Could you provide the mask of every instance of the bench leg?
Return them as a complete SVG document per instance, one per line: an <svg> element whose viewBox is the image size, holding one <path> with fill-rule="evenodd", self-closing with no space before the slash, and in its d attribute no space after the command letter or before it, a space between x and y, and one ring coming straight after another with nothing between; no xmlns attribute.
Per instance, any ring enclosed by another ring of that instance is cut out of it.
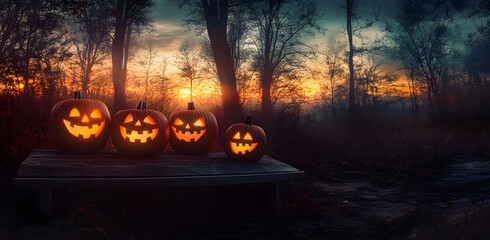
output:
<svg viewBox="0 0 490 240"><path fill-rule="evenodd" d="M271 191L269 194L269 214L270 216L275 218L279 218L282 216L283 212L283 202L282 183L280 182L274 182Z"/></svg>
<svg viewBox="0 0 490 240"><path fill-rule="evenodd" d="M280 217L283 213L284 202L283 201L283 184L282 182L276 182L275 185L275 201L276 201L275 205L276 216Z"/></svg>
<svg viewBox="0 0 490 240"><path fill-rule="evenodd" d="M53 213L52 193L52 190L50 189L40 189L39 192L39 199L40 209L42 217L47 218L51 217Z"/></svg>

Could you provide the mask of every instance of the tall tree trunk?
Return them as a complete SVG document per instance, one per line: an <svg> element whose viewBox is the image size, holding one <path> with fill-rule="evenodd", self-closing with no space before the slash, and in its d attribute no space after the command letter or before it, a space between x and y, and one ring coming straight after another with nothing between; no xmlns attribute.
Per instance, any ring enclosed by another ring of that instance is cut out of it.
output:
<svg viewBox="0 0 490 240"><path fill-rule="evenodd" d="M129 51L131 36L131 23L129 23L127 27L127 32L125 44L124 51L123 56L124 54L123 67L123 78L124 82L126 82L127 76L127 70L129 55Z"/></svg>
<svg viewBox="0 0 490 240"><path fill-rule="evenodd" d="M415 87L415 84L414 73L411 69L410 74L410 82L409 86L410 90L410 95L412 108L413 116L414 121L417 122L418 120L418 110L417 95Z"/></svg>
<svg viewBox="0 0 490 240"><path fill-rule="evenodd" d="M346 0L347 12L347 31L349 43L349 61L348 59L349 70L349 114L353 114L356 108L355 97L355 89L353 61L353 56L354 52L352 36L352 27L351 22L352 12L354 0Z"/></svg>
<svg viewBox="0 0 490 240"><path fill-rule="evenodd" d="M261 78L261 86L262 90L261 97L261 115L263 123L267 125L272 115L272 106L271 89L273 73L271 68L269 66L265 66Z"/></svg>
<svg viewBox="0 0 490 240"><path fill-rule="evenodd" d="M118 0L116 8L116 22L113 42L112 47L112 63L113 67L112 72L112 77L114 89L114 96L113 111L118 111L118 110L126 108L126 98L125 91L126 83L124 77L123 69L124 47L124 43L127 26L127 20L125 16L125 9L129 8L127 5L125 8L125 4L130 4L124 0Z"/></svg>
<svg viewBox="0 0 490 240"><path fill-rule="evenodd" d="M90 76L92 67L90 61L91 60L87 60L87 65L86 63L85 71L83 71L82 80L81 79L82 85L82 90L85 96L87 97L91 96L90 95L88 91L88 85L90 82ZM87 58L90 59L90 57Z"/></svg>
<svg viewBox="0 0 490 240"><path fill-rule="evenodd" d="M271 27L272 23L272 19L269 19L264 34L265 38L264 55L264 60L262 73L261 80L261 113L262 123L265 128L269 128L272 114L272 108L271 89L273 74L271 55L272 41L273 36ZM269 2L269 11L271 11L273 4L272 2Z"/></svg>
<svg viewBox="0 0 490 240"><path fill-rule="evenodd" d="M335 90L334 85L335 87L333 78L332 76L331 85L331 109L333 116L335 122L336 120L336 110L335 105L334 92Z"/></svg>
<svg viewBox="0 0 490 240"><path fill-rule="evenodd" d="M227 40L227 30L228 10L229 6L227 0L202 0L202 3L209 37L217 70L222 96L222 101L225 119L225 128L232 123L243 121L243 114L239 99L234 68L234 63Z"/></svg>

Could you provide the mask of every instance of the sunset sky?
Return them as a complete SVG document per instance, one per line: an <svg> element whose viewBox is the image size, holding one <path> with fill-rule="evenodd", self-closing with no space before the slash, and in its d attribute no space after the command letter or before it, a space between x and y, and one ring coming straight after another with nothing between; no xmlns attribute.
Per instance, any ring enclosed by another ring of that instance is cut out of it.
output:
<svg viewBox="0 0 490 240"><path fill-rule="evenodd" d="M157 55L157 63L166 57L169 63L167 73L174 76L178 75L178 71L175 65L175 57L178 53L179 48L183 42L189 41L195 45L197 51L199 48L199 43L203 36L199 36L192 30L184 26L184 21L190 8L179 8L180 0L154 0L155 5L152 14L152 22L154 29L150 36L144 34L139 40L139 47L137 51L140 51L146 41L150 38ZM325 33L317 33L315 36L304 39L305 43L319 50L326 49L329 40L336 39L346 39L345 29L346 25L345 5L345 1L339 0L324 1L316 0L317 6L317 10L322 16L318 21L319 26L326 29ZM366 43L382 38L384 33L382 28L384 27L384 22L392 22L399 10L402 1L384 0L378 1L368 0L363 2L363 6L360 11L362 18L367 18L372 17L375 11L379 11L379 22L369 28L364 30L360 33ZM456 34L454 41L462 43L466 38L467 34L474 31L474 24L466 21L460 20L456 17L457 26L453 29ZM309 78L303 80L302 86L305 94L310 97L309 101L315 101L319 99L320 93L320 85L317 80ZM382 59L384 71L396 72L400 67L395 64L389 59ZM393 89L396 89L398 93L403 95L406 89L405 84L405 78L400 74L400 81L394 84ZM210 87L206 84L202 84L208 88L196 91L196 96L200 94L203 99L205 95L215 95L216 88ZM180 98L184 98L190 92L186 89L181 89L177 92ZM359 44L360 40L354 37L355 44ZM137 71L135 64L132 68ZM204 36L208 33L204 32Z"/></svg>
<svg viewBox="0 0 490 240"><path fill-rule="evenodd" d="M151 34L153 45L158 52L158 58L167 57L172 62L181 44L186 41L194 43L197 49L201 36L196 35L194 31L189 29L184 25L184 21L189 10L188 8L179 8L180 0L155 0L152 15L154 30ZM329 39L341 38L345 37L345 15L343 7L344 1L323 1L317 0L317 11L323 15L318 22L319 26L328 30L324 34L318 33L313 37L309 37L303 41L308 44L316 46L320 49L324 48ZM395 1L384 0L382 1L375 1L374 5L371 3L366 3L372 7L367 13L371 16L374 10L379 8L381 12L386 12L385 17L389 18L394 16L399 4ZM306 94L312 96L318 94L320 86L314 81L305 80L303 85ZM366 30L364 34L371 38L381 37L379 29L379 26L375 26L370 29ZM168 69L170 73L178 71L171 63ZM186 91L182 91L185 96Z"/></svg>

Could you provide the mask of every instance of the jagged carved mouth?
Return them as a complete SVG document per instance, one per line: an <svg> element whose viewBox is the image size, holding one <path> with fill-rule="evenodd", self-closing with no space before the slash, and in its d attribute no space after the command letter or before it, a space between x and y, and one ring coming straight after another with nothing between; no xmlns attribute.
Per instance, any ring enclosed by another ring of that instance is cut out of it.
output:
<svg viewBox="0 0 490 240"><path fill-rule="evenodd" d="M258 143L244 143L230 142L231 149L234 154L239 155L246 154L252 151L257 147Z"/></svg>
<svg viewBox="0 0 490 240"><path fill-rule="evenodd" d="M63 119L63 122L68 131L74 136L76 137L80 137L80 136L84 139L89 139L93 134L96 138L100 134L103 129L105 125L105 120L97 124L88 125L86 126L76 125L65 119Z"/></svg>
<svg viewBox="0 0 490 240"><path fill-rule="evenodd" d="M194 142L198 140L205 132L207 130L199 130L195 131L187 130L180 131L182 130L178 130L173 126L172 125L172 129L178 139L187 142Z"/></svg>
<svg viewBox="0 0 490 240"><path fill-rule="evenodd" d="M126 128L120 125L120 129L121 135L124 139L128 140L133 143L137 142L141 143L145 143L156 138L159 129L157 128L149 130L135 131L131 131L128 133Z"/></svg>

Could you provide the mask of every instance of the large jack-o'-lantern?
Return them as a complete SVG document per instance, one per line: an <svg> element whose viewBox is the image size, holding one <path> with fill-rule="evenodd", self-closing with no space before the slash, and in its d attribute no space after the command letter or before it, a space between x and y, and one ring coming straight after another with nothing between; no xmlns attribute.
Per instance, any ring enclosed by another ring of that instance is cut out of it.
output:
<svg viewBox="0 0 490 240"><path fill-rule="evenodd" d="M74 92L74 99L65 100L58 103L52 108L48 124L51 141L59 151L70 153L92 153L100 151L106 144L110 133L109 129L111 120L109 111L104 103L97 100L85 99L81 91Z"/></svg>
<svg viewBox="0 0 490 240"><path fill-rule="evenodd" d="M169 132L167 118L161 112L153 110L146 109L146 102L140 102L136 109L122 110L115 114L112 121L111 132L111 138L113 144L119 152L129 155L152 155L160 153L164 149L168 142Z"/></svg>
<svg viewBox="0 0 490 240"><path fill-rule="evenodd" d="M261 127L256 125L251 125L251 117L247 117L245 123L239 123L231 125L227 130L224 137L223 144L224 149L226 154L232 159L240 161L257 161L261 159L264 154L266 150L267 144L266 137L265 133Z"/></svg>
<svg viewBox="0 0 490 240"><path fill-rule="evenodd" d="M216 119L212 113L208 112L195 110L193 103L189 101L188 106L188 110L178 112L173 114L170 120L170 129L169 144L176 152L194 154L206 153L212 150L217 141L218 133L218 125Z"/></svg>

